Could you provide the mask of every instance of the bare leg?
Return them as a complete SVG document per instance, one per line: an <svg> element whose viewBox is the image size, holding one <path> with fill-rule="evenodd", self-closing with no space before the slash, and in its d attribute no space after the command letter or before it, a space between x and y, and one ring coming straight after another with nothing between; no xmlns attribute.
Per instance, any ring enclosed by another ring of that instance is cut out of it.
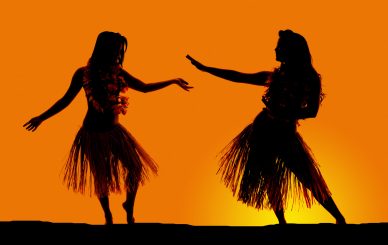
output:
<svg viewBox="0 0 388 245"><path fill-rule="evenodd" d="M135 220L133 216L134 208L135 201L137 192L137 186L131 191L127 191L126 200L122 205L125 210L127 214L127 222L128 224L132 224L135 223Z"/></svg>
<svg viewBox="0 0 388 245"><path fill-rule="evenodd" d="M285 220L283 204L281 202L279 203L280 202L275 200L278 199L273 197L274 196L268 196L269 201L274 212L278 220L279 224L287 224L286 220Z"/></svg>
<svg viewBox="0 0 388 245"><path fill-rule="evenodd" d="M320 200L322 199L312 191L313 196L336 220L336 224L346 224L345 218L344 217L339 210L331 196L329 197L324 201ZM310 186L309 186L304 183L303 183L306 187L307 188L311 191L311 190Z"/></svg>
<svg viewBox="0 0 388 245"><path fill-rule="evenodd" d="M299 167L292 170L298 179L303 185L305 187L311 191L315 199L335 218L337 224L346 224L345 219L337 207L330 195L326 200L322 201L322 197L316 193L312 187L314 184L314 179L309 173L310 171L307 167L311 161L313 161L312 157L300 146L302 145L292 146L300 148L295 151L299 153L298 155L291 154L290 157L284 159L291 159L295 162L289 166ZM302 165L299 163L304 163L302 162L306 162L306 164Z"/></svg>
<svg viewBox="0 0 388 245"><path fill-rule="evenodd" d="M336 224L346 224L345 218L344 217L339 210L331 196L328 199L322 202L320 202L323 207L336 219Z"/></svg>
<svg viewBox="0 0 388 245"><path fill-rule="evenodd" d="M315 199L336 219L336 224L346 224L345 218L344 217L339 210L331 196L327 197L327 199L323 201L322 202L322 197L321 197L314 192L310 186L302 181L302 182L312 193Z"/></svg>
<svg viewBox="0 0 388 245"><path fill-rule="evenodd" d="M336 220L336 224L346 224L345 218L344 217L339 210L331 196L329 196L326 200L322 201L321 198L312 191L313 196ZM305 186L307 188L311 191L311 189L309 185L308 185L302 181L302 182Z"/></svg>
<svg viewBox="0 0 388 245"><path fill-rule="evenodd" d="M110 225L113 224L113 220L109 205L109 200L108 196L102 196L104 197L100 197L99 200L102 208L104 212L105 218L105 223L106 225Z"/></svg>

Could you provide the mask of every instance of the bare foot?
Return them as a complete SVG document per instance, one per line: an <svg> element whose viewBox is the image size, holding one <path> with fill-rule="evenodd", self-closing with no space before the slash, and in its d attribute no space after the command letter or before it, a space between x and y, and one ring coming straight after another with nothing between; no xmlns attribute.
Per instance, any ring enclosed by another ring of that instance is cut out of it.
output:
<svg viewBox="0 0 388 245"><path fill-rule="evenodd" d="M122 205L127 214L127 223L130 224L134 224L135 222L135 220L133 216L133 208L130 208L125 201Z"/></svg>
<svg viewBox="0 0 388 245"><path fill-rule="evenodd" d="M336 224L346 224L345 218L343 217L336 219Z"/></svg>

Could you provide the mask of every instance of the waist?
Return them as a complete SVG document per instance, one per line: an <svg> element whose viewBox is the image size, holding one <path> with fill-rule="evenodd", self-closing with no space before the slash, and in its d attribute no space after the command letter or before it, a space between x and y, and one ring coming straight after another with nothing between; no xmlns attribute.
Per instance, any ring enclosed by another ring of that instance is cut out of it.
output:
<svg viewBox="0 0 388 245"><path fill-rule="evenodd" d="M119 124L119 116L114 114L113 112L100 113L93 110L89 109L84 119L83 124L84 127L89 129L100 130L108 130L112 128L116 125Z"/></svg>

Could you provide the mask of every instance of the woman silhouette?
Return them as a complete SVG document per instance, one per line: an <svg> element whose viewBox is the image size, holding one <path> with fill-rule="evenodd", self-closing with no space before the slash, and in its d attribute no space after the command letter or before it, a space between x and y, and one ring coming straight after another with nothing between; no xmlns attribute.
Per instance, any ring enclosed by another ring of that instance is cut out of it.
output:
<svg viewBox="0 0 388 245"><path fill-rule="evenodd" d="M280 62L280 66L272 71L263 71L251 74L205 66L188 55L187 57L196 68L221 78L236 82L268 87L262 99L265 106L252 123L248 126L225 147L218 172L222 175L222 179L227 187L232 189L233 195L237 194L238 200L257 209L268 208L273 209L280 224L285 224L284 210L289 194L294 198L303 196L309 208L315 199L336 219L336 223L341 224L346 223L343 216L332 199L331 194L322 176L310 150L296 129L299 120L316 117L323 95L321 88L321 78L312 65L310 52L306 41L304 37L290 30L280 30L276 50L276 60Z"/></svg>
<svg viewBox="0 0 388 245"><path fill-rule="evenodd" d="M138 143L135 139L119 122L119 114L125 114L128 104L127 98L122 94L129 88L144 92L149 92L161 89L174 83L187 91L191 88L186 81L179 78L160 82L146 84L129 74L122 66L127 45L127 39L118 33L105 31L100 33L97 38L94 50L86 66L77 69L72 78L71 83L65 95L46 111L40 115L33 118L23 125L28 131L35 131L42 122L56 114L68 106L83 87L87 99L88 109L82 125L76 136L64 169L64 181L69 189L83 193L88 187L91 194L94 185L94 194L98 197L104 213L106 224L113 224L112 216L109 205L109 192L119 193L123 188L126 192L126 201L122 204L127 214L127 223L134 223L133 212L135 199L139 183L144 183L150 171L155 175L157 171L157 165Z"/></svg>

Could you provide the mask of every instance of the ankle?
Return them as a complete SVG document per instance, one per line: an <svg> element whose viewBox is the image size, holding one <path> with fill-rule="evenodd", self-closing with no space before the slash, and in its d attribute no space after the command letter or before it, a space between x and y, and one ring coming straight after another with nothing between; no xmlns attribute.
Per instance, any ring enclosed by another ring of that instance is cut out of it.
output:
<svg viewBox="0 0 388 245"><path fill-rule="evenodd" d="M134 224L135 223L135 219L132 215L132 217L128 217L127 222L129 224Z"/></svg>
<svg viewBox="0 0 388 245"><path fill-rule="evenodd" d="M113 218L111 212L106 212L105 215L105 224L108 225L109 225L113 224Z"/></svg>

